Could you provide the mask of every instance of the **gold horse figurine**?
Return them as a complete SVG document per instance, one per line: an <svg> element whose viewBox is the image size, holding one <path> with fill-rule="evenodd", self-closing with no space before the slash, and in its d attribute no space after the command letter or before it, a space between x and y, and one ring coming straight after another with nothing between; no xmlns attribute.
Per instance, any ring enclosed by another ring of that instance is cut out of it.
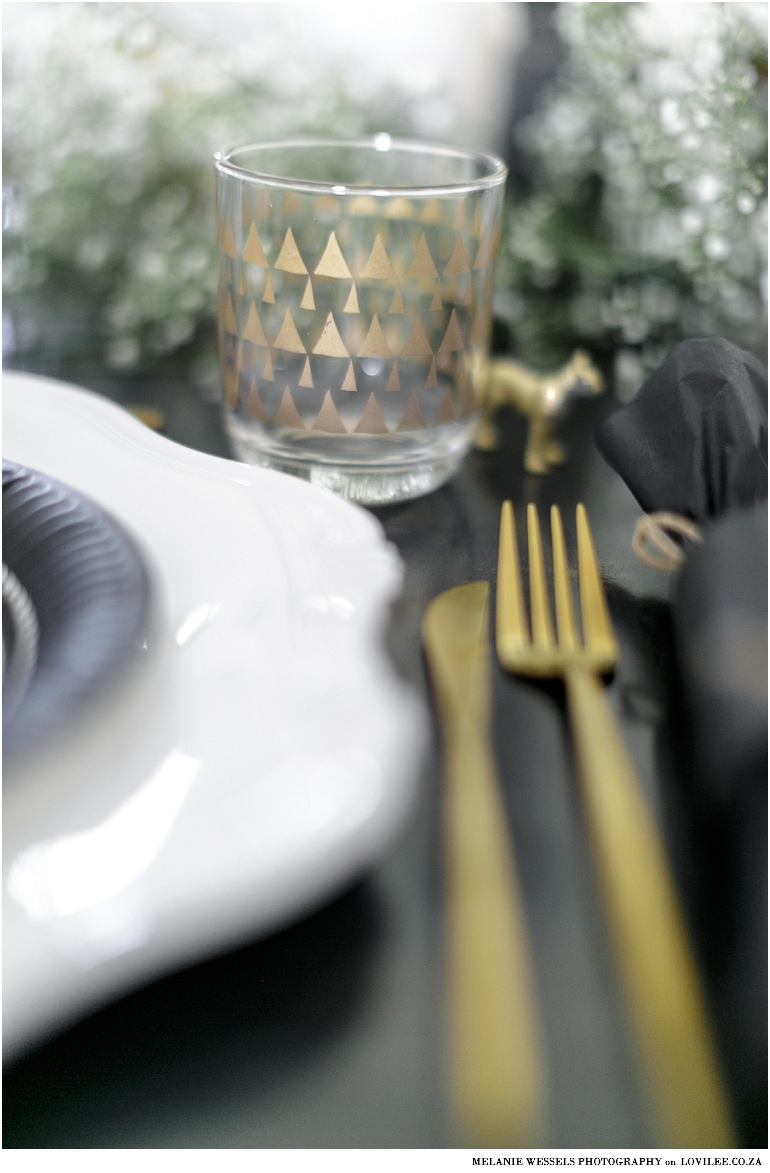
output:
<svg viewBox="0 0 770 1173"><path fill-rule="evenodd" d="M562 369L552 374L544 375L510 359L498 358L489 363L480 418L475 438L475 447L485 450L493 450L499 442L493 418L500 406L510 405L529 419L528 441L524 459L525 471L534 474L546 474L552 466L565 462L566 454L565 447L552 438L553 425L575 397L599 394L605 389L602 376L584 351L577 350Z"/></svg>

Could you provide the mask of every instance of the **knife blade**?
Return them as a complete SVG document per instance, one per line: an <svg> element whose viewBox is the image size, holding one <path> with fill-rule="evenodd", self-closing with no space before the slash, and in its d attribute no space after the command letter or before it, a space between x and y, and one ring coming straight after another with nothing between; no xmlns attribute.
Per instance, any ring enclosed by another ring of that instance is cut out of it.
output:
<svg viewBox="0 0 770 1173"><path fill-rule="evenodd" d="M446 891L447 998L446 1005L449 1095L454 1129L459 1146L538 1147L546 1134L547 1101L545 1068L531 954L513 850L491 746L491 670L488 631L489 583L475 582L448 590L430 601L423 618L422 635L441 721L444 748L443 815Z"/></svg>

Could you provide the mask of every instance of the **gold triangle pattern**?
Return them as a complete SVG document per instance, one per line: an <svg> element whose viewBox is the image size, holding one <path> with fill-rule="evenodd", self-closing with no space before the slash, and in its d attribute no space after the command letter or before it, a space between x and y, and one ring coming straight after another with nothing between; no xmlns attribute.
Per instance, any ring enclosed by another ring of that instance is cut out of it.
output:
<svg viewBox="0 0 770 1173"><path fill-rule="evenodd" d="M436 358L434 354L431 364L429 372L427 377L425 386L428 387L438 386Z"/></svg>
<svg viewBox="0 0 770 1173"><path fill-rule="evenodd" d="M439 353L458 351L464 349L464 343L456 315L456 311L453 308L450 318L446 333L438 349Z"/></svg>
<svg viewBox="0 0 770 1173"><path fill-rule="evenodd" d="M399 285L388 312L391 314L404 314L404 308L402 294L400 286Z"/></svg>
<svg viewBox="0 0 770 1173"><path fill-rule="evenodd" d="M471 233L474 238L478 239L481 233L482 214L482 205L480 201L477 201L476 211L474 217Z"/></svg>
<svg viewBox="0 0 770 1173"><path fill-rule="evenodd" d="M433 350L418 312L409 336L401 351L402 357L425 358L433 355Z"/></svg>
<svg viewBox="0 0 770 1173"><path fill-rule="evenodd" d="M354 365L351 359L344 381L343 381L341 388L342 391L355 392L358 390L355 378Z"/></svg>
<svg viewBox="0 0 770 1173"><path fill-rule="evenodd" d="M352 314L359 314L360 312L356 286L353 282L349 296L343 309L343 313Z"/></svg>
<svg viewBox="0 0 770 1173"><path fill-rule="evenodd" d="M245 292L244 288L243 275L242 271L239 275L239 296L243 297Z"/></svg>
<svg viewBox="0 0 770 1173"><path fill-rule="evenodd" d="M310 364L309 357L306 360L298 385L302 387L312 387L314 386Z"/></svg>
<svg viewBox="0 0 770 1173"><path fill-rule="evenodd" d="M355 433L376 434L384 434L389 431L385 423L373 392L371 393L365 410L361 419L355 429Z"/></svg>
<svg viewBox="0 0 770 1173"><path fill-rule="evenodd" d="M396 280L396 275L383 243L381 235L378 234L370 256L359 276L361 279L374 280Z"/></svg>
<svg viewBox="0 0 770 1173"><path fill-rule="evenodd" d="M379 210L376 202L371 196L360 196L352 200L348 208L348 214L354 216L372 216L377 215Z"/></svg>
<svg viewBox="0 0 770 1173"><path fill-rule="evenodd" d="M227 256L234 260L238 260L238 255L235 243L232 225L229 217L226 222L222 246L223 250Z"/></svg>
<svg viewBox="0 0 770 1173"><path fill-rule="evenodd" d="M439 425L453 422L455 419L455 415L450 391L447 387L442 403L435 421L435 425Z"/></svg>
<svg viewBox="0 0 770 1173"><path fill-rule="evenodd" d="M421 223L431 223L436 224L441 222L442 216L441 205L439 200L434 198L427 201L420 217Z"/></svg>
<svg viewBox="0 0 770 1173"><path fill-rule="evenodd" d="M484 297L488 300L492 297L493 291L493 273L490 269L487 280L484 292Z"/></svg>
<svg viewBox="0 0 770 1173"><path fill-rule="evenodd" d="M262 421L266 421L267 417L256 384L255 380L252 380L248 397L245 407L246 413Z"/></svg>
<svg viewBox="0 0 770 1173"><path fill-rule="evenodd" d="M291 214L303 211L304 205L300 196L296 193L291 191L286 193L282 205L282 214Z"/></svg>
<svg viewBox="0 0 770 1173"><path fill-rule="evenodd" d="M342 387L339 387L340 391L358 391L358 388L356 384L356 372L353 368L353 360L351 359L347 367Z"/></svg>
<svg viewBox="0 0 770 1173"><path fill-rule="evenodd" d="M285 388L282 399L277 412L274 418L274 423L286 426L304 429L305 426L298 412L288 386L288 384Z"/></svg>
<svg viewBox="0 0 770 1173"><path fill-rule="evenodd" d="M469 345L483 344L486 340L487 324L487 308L483 305L478 308L469 334L468 341Z"/></svg>
<svg viewBox="0 0 770 1173"><path fill-rule="evenodd" d="M229 368L225 368L223 378L226 401L231 407L235 408L237 404L238 394L238 377L237 373Z"/></svg>
<svg viewBox="0 0 770 1173"><path fill-rule="evenodd" d="M469 276L467 287L461 304L466 307L471 305L473 302L473 284L472 277Z"/></svg>
<svg viewBox="0 0 770 1173"><path fill-rule="evenodd" d="M268 272L267 280L264 292L262 297L262 301L269 304L276 304L273 282L273 277L271 272Z"/></svg>
<svg viewBox="0 0 770 1173"><path fill-rule="evenodd" d="M456 208L452 221L452 227L459 230L465 228L466 222L466 199L461 199Z"/></svg>
<svg viewBox="0 0 770 1173"><path fill-rule="evenodd" d="M306 349L301 340L289 309L287 309L279 332L273 344L277 348L287 350L294 353L306 353Z"/></svg>
<svg viewBox="0 0 770 1173"><path fill-rule="evenodd" d="M385 388L386 391L395 391L400 390L400 384L397 363L395 361L387 384Z"/></svg>
<svg viewBox="0 0 770 1173"><path fill-rule="evenodd" d="M256 214L258 219L265 219L270 215L271 209L271 203L269 193L267 189L263 189L259 198Z"/></svg>
<svg viewBox="0 0 770 1173"><path fill-rule="evenodd" d="M352 275L342 253L335 233L331 232L324 252L315 270L315 275L334 278L345 278L350 279Z"/></svg>
<svg viewBox="0 0 770 1173"><path fill-rule="evenodd" d="M275 269L304 276L308 271L300 254L291 228L288 228L279 256L275 263Z"/></svg>
<svg viewBox="0 0 770 1173"><path fill-rule="evenodd" d="M432 258L423 232L420 238L415 254L405 273L406 278L438 278L438 271Z"/></svg>
<svg viewBox="0 0 770 1173"><path fill-rule="evenodd" d="M468 373L465 361L465 356L463 352L457 354L455 370L455 377L459 385L464 385L468 379Z"/></svg>
<svg viewBox="0 0 770 1173"><path fill-rule="evenodd" d="M311 429L329 433L346 434L346 429L335 406L331 396L331 392L327 390L321 409L317 418Z"/></svg>
<svg viewBox="0 0 770 1173"><path fill-rule="evenodd" d="M262 375L262 379L266 381L274 381L274 375L270 350L268 348L265 366Z"/></svg>
<svg viewBox="0 0 770 1173"><path fill-rule="evenodd" d="M415 391L413 391L406 410L396 430L399 431L409 431L426 427L426 423L418 402Z"/></svg>
<svg viewBox="0 0 770 1173"><path fill-rule="evenodd" d="M252 301L243 335L244 339L256 345L267 346L268 342L263 329L254 301Z"/></svg>
<svg viewBox="0 0 770 1173"><path fill-rule="evenodd" d="M339 200L334 196L329 194L325 194L318 197L314 204L314 213L318 215L327 216L335 216L339 211Z"/></svg>
<svg viewBox="0 0 770 1173"><path fill-rule="evenodd" d="M438 280L432 301L429 307L430 311L441 311L443 308L443 304L441 294L441 282Z"/></svg>
<svg viewBox="0 0 770 1173"><path fill-rule="evenodd" d="M299 307L308 310L314 311L316 307L314 298L311 278L309 276L308 279L307 284Z"/></svg>
<svg viewBox="0 0 770 1173"><path fill-rule="evenodd" d="M484 268L492 262L493 257L492 248L486 228L484 228L475 262L473 268L477 270Z"/></svg>
<svg viewBox="0 0 770 1173"><path fill-rule="evenodd" d="M313 353L333 357L349 357L349 353L341 337L334 321L333 314L330 312L320 338L313 349Z"/></svg>
<svg viewBox="0 0 770 1173"><path fill-rule="evenodd" d="M243 255L243 260L256 266L266 268L268 264L260 238L255 224L252 220L246 245Z"/></svg>
<svg viewBox="0 0 770 1173"><path fill-rule="evenodd" d="M398 197L389 201L384 210L384 216L391 220L400 219L409 219L414 217L414 211L412 203L407 199L403 197Z"/></svg>
<svg viewBox="0 0 770 1173"><path fill-rule="evenodd" d="M358 352L358 357L392 358L393 354L380 326L377 315L374 315L369 331L361 348Z"/></svg>
<svg viewBox="0 0 770 1173"><path fill-rule="evenodd" d="M238 332L238 328L233 306L232 299L229 293L228 293L225 305L222 324L225 330L231 334L237 336Z"/></svg>
<svg viewBox="0 0 770 1173"><path fill-rule="evenodd" d="M458 234L451 254L444 271L446 276L463 274L470 271L470 265L460 232Z"/></svg>

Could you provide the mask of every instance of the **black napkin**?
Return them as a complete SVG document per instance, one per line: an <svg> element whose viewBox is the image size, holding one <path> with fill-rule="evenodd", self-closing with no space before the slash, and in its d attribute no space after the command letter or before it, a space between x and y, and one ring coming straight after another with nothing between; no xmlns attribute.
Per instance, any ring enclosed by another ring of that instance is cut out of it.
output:
<svg viewBox="0 0 770 1173"><path fill-rule="evenodd" d="M728 512L706 528L704 544L690 548L675 588L673 610L674 630L681 678L688 787L695 797L703 862L700 875L701 894L707 905L712 1003L744 1145L763 1147L767 1144L767 606L768 511L766 503Z"/></svg>
<svg viewBox="0 0 770 1173"><path fill-rule="evenodd" d="M767 499L767 373L756 358L722 338L689 339L674 346L660 367L646 380L634 401L608 416L597 428L596 443L604 458L624 480L645 512L666 511L683 514L700 523L737 507Z"/></svg>
<svg viewBox="0 0 770 1173"><path fill-rule="evenodd" d="M597 444L604 457L624 479L644 510L682 513L702 524L705 540L704 546L688 545L688 559L679 579L673 610L680 664L691 721L692 756L703 790L718 802L731 797L746 774L764 773L767 754L767 505L767 439L767 375L757 359L721 338L687 340L674 346L660 367L646 381L633 403L609 415L597 429Z"/></svg>
<svg viewBox="0 0 770 1173"><path fill-rule="evenodd" d="M765 785L767 774L767 688L768 512L767 503L729 512L706 529L703 545L691 546L674 590L673 614L677 651L690 727L691 758L698 776L713 801L720 804L735 797L740 788L753 783Z"/></svg>
<svg viewBox="0 0 770 1173"><path fill-rule="evenodd" d="M698 874L704 912L702 946L708 960L710 996L743 1143L765 1147L767 1134L767 375L758 361L722 338L680 342L646 381L634 402L608 416L597 429L596 442L603 456L627 484L645 512L666 511L687 515L702 527L703 545L687 545L687 557L675 587L672 614L681 680L682 753L700 863Z"/></svg>

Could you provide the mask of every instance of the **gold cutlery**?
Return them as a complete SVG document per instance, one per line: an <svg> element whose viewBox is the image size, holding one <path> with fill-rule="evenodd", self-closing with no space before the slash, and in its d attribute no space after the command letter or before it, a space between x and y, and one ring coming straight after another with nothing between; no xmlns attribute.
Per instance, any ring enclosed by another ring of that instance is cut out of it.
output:
<svg viewBox="0 0 770 1173"><path fill-rule="evenodd" d="M450 1094L457 1142L460 1146L537 1147L545 1136L545 1079L530 951L513 853L491 747L491 660L488 634L489 584L477 581L445 592L430 602L423 619L422 635L438 703L444 738L444 832L446 859L447 910L448 1026Z"/></svg>
<svg viewBox="0 0 770 1173"><path fill-rule="evenodd" d="M496 641L499 660L507 670L531 677L561 677L564 681L582 796L612 943L630 1017L644 1084L661 1144L667 1147L731 1147L735 1143L707 1020L705 1002L660 838L604 690L601 676L615 666L618 654L585 507L577 505L578 562L582 641L576 624L561 515L556 505L550 509L556 628L554 636L537 508L530 503L527 510L531 635L526 614L512 505L505 501L501 516L496 615Z"/></svg>

